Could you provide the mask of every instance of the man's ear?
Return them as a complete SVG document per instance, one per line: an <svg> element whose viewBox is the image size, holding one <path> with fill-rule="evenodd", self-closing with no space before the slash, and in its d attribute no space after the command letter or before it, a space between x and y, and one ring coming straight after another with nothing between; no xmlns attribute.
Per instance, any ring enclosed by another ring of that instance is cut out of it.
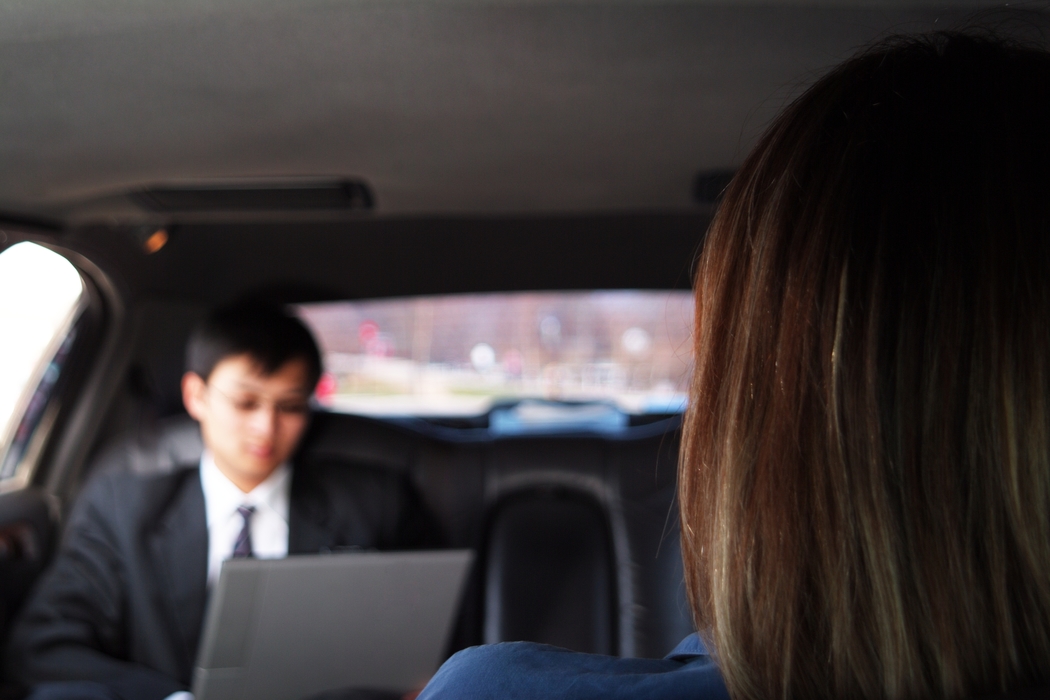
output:
<svg viewBox="0 0 1050 700"><path fill-rule="evenodd" d="M194 372L186 372L182 378L181 385L183 404L190 416L196 420L200 421L201 415L205 409L205 405L204 394L206 390L206 382L199 375Z"/></svg>

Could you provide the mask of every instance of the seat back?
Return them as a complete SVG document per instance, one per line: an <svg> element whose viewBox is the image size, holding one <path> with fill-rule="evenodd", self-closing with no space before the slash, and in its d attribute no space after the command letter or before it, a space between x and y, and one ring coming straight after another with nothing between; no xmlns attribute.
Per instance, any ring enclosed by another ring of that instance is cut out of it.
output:
<svg viewBox="0 0 1050 700"><path fill-rule="evenodd" d="M484 642L519 641L540 642L583 652L617 654L617 614L614 558L606 512L594 498L585 493L558 489L533 489L504 498L496 505L490 518L484 560Z"/></svg>
<svg viewBox="0 0 1050 700"><path fill-rule="evenodd" d="M479 556L448 651L488 641L533 640L585 651L660 658L693 629L684 595L673 505L677 448L676 423L632 428L616 435L494 436L486 429L451 428L420 420L381 420L321 411L315 416L302 447L303 457L393 471L408 476L441 526L448 546L474 548ZM149 429L126 432L97 451L89 472L113 469L160 473L199 460L201 446L199 428L184 414L159 421Z"/></svg>

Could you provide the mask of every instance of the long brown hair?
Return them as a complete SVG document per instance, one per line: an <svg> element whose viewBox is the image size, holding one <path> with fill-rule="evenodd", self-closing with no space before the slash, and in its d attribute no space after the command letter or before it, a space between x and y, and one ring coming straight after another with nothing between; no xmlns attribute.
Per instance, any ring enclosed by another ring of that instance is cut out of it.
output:
<svg viewBox="0 0 1050 700"><path fill-rule="evenodd" d="M1046 53L971 34L940 34L890 41L847 62L816 83L774 122L731 183L709 231L696 276L695 370L680 462L680 498L686 583L699 628L707 630L733 698L953 698L1044 681L1050 673L1050 60Z"/></svg>

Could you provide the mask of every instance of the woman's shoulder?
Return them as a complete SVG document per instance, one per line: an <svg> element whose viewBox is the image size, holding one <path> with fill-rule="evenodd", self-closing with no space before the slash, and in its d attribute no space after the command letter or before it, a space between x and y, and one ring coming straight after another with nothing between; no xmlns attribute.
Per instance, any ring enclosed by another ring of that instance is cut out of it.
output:
<svg viewBox="0 0 1050 700"><path fill-rule="evenodd" d="M701 645L691 644L688 639L664 659L625 658L579 653L551 646L524 642L502 643L468 648L451 657L441 668L418 700L442 700L446 698L473 700L528 698L558 698L576 700L630 698L640 700L721 700L729 698L718 670Z"/></svg>

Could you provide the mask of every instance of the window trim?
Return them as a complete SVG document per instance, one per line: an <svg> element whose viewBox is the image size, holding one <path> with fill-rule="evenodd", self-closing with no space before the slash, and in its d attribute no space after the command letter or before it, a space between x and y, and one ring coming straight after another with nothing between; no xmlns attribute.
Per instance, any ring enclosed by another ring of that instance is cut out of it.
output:
<svg viewBox="0 0 1050 700"><path fill-rule="evenodd" d="M55 501L56 517L60 517L62 498L76 493L77 484L66 475L75 474L84 461L86 451L102 418L98 407L111 398L110 375L114 358L119 362L122 337L118 334L125 307L123 298L110 277L88 258L58 243L53 235L24 229L17 231L7 228L0 237L0 252L21 242L31 242L49 249L69 261L80 275L84 288L76 313L70 315L73 322L82 324L56 387L16 468L16 475L0 483L0 493L11 493L33 487L41 487L46 494L60 497Z"/></svg>
<svg viewBox="0 0 1050 700"><path fill-rule="evenodd" d="M17 243L29 242L49 250L59 255L72 265L79 275L83 289L75 305L70 309L55 335L39 358L15 405L11 418L0 435L0 465L4 464L11 450L15 445L15 437L25 418L31 402L44 379L47 369L73 330L88 311L91 304L91 284L80 268L61 251L38 240L19 240L3 248L0 255ZM0 494L20 490L29 485L36 466L58 417L63 386L68 371L81 344L80 338L75 338L61 375L47 395L44 408L11 475L5 478L0 475Z"/></svg>
<svg viewBox="0 0 1050 700"><path fill-rule="evenodd" d="M119 383L131 352L129 337L135 330L126 325L126 301L113 279L92 261L75 251L58 245L52 241L36 240L68 259L81 273L89 292L88 306L85 310L86 327L71 352L70 363L70 382L62 390L55 422L31 474L30 485L37 486L56 499L56 506L61 512L63 503L68 505L79 490L81 473L108 407L119 388Z"/></svg>

